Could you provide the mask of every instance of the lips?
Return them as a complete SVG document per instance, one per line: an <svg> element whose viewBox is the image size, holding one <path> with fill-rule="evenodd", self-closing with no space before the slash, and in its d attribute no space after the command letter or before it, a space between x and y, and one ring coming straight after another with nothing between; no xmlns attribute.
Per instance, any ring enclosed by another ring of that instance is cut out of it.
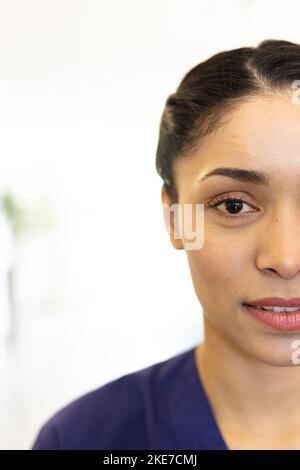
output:
<svg viewBox="0 0 300 470"><path fill-rule="evenodd" d="M276 307L299 307L300 309L300 297L293 297L288 298L278 297L267 297L265 298L255 299L255 300L247 302L246 305L254 306L259 307L265 306Z"/></svg>
<svg viewBox="0 0 300 470"><path fill-rule="evenodd" d="M277 297L268 297L254 300L244 304L253 317L264 323L269 327L280 330L300 330L300 297L287 298ZM264 310L260 308L263 307L296 307L298 310L290 311Z"/></svg>

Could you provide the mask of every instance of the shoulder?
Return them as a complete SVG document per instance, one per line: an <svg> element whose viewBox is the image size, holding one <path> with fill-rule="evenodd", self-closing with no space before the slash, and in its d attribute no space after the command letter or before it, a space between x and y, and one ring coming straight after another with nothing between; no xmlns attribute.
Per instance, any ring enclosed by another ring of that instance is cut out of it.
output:
<svg viewBox="0 0 300 470"><path fill-rule="evenodd" d="M59 410L42 426L33 445L32 450L47 449L144 449L149 445L149 437L152 433L158 439L159 433L166 433L165 427L168 426L169 417L165 404L168 399L168 391L172 385L172 381L177 377L180 370L184 368L184 364L192 350L188 350L139 370L121 376L81 396Z"/></svg>

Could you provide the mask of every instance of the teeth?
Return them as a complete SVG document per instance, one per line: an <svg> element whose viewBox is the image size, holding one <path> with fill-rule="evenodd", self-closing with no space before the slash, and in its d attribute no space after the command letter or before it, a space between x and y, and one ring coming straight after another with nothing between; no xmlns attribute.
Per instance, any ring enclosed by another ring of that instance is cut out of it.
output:
<svg viewBox="0 0 300 470"><path fill-rule="evenodd" d="M263 307L258 307L259 309L266 310L270 310L276 312L282 312L287 311L285 312L290 312L298 310L300 310L300 307L283 307L277 306L273 307L269 306L261 306Z"/></svg>

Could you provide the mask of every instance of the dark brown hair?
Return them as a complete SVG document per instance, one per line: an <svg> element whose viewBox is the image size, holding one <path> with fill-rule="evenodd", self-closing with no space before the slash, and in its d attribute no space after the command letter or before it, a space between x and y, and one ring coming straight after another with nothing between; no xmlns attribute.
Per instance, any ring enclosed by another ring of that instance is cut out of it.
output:
<svg viewBox="0 0 300 470"><path fill-rule="evenodd" d="M209 135L222 123L222 119L238 104L244 99L251 96L266 94L274 94L287 91L295 80L300 80L300 45L288 41L267 39L263 41L256 47L246 47L220 52L195 66L184 76L175 93L168 95L160 122L159 137L156 154L156 170L163 180L166 191L173 203L178 202L178 194L172 170L174 162L177 158L186 156L198 147L202 137Z"/></svg>

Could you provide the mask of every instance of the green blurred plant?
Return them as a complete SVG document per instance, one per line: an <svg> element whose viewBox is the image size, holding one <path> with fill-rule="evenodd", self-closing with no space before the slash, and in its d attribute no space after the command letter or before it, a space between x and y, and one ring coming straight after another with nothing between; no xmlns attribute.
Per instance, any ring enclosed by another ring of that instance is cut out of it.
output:
<svg viewBox="0 0 300 470"><path fill-rule="evenodd" d="M20 204L15 196L10 192L4 192L0 197L0 205L5 214L6 215L11 227L13 235L16 239L21 237L26 233L52 229L56 224L56 219L49 202L46 198L42 198L34 207L27 207Z"/></svg>

